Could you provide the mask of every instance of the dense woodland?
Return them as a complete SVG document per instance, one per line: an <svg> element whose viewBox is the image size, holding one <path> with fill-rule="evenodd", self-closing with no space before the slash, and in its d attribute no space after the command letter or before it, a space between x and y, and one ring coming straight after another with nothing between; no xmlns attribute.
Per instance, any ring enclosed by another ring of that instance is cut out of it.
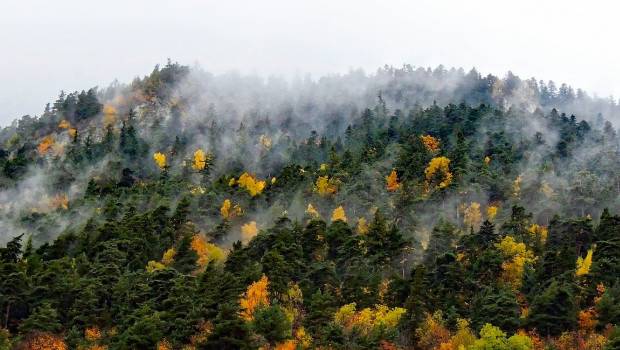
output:
<svg viewBox="0 0 620 350"><path fill-rule="evenodd" d="M492 349L620 349L620 138L616 132L620 108L612 99L599 99L565 85L523 80L510 73L504 79L460 70L385 67L370 75L355 71L344 75L287 82L231 74L218 76L170 62L128 85L115 83L106 88L62 94L37 117L24 116L0 133L0 349L438 349L445 350Z"/></svg>

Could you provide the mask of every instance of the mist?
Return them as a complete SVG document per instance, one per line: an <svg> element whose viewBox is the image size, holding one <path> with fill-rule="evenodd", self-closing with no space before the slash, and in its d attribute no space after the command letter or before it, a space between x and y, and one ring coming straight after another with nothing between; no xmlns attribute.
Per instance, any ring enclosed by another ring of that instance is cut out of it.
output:
<svg viewBox="0 0 620 350"><path fill-rule="evenodd" d="M75 0L48 1L38 0L19 1L7 0L0 3L0 82L0 125L5 126L23 115L40 115L45 103L54 99L61 90L71 91L93 86L106 86L115 79L124 82L148 73L154 65L169 58L185 63L198 63L208 71L219 74L233 71L265 77L274 76L288 80L310 76L314 78L361 69L369 73L386 64L397 66L408 63L421 67L442 65L469 68L476 67L480 72L501 75L510 70L523 77L565 82L599 96L620 95L620 51L616 44L618 3L611 1L591 1L586 4L562 1L524 1L508 6L499 2L478 0L465 2L441 1L338 1L311 1L291 2L276 0L256 2L235 0L224 2L190 0L178 2L164 0L110 1L93 4Z"/></svg>

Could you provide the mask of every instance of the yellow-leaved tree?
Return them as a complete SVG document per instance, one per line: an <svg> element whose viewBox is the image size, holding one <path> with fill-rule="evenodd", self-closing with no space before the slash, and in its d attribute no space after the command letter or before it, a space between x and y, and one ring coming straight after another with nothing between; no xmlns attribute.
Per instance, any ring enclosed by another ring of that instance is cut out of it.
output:
<svg viewBox="0 0 620 350"><path fill-rule="evenodd" d="M363 235L367 234L369 231L369 226L366 219L364 217L360 217L357 222L356 231L358 234Z"/></svg>
<svg viewBox="0 0 620 350"><path fill-rule="evenodd" d="M156 271L162 270L166 268L166 265L157 261L152 260L147 262L146 271L150 273L152 273Z"/></svg>
<svg viewBox="0 0 620 350"><path fill-rule="evenodd" d="M498 212L498 206L491 205L487 207L487 217L489 221L493 221L495 218Z"/></svg>
<svg viewBox="0 0 620 350"><path fill-rule="evenodd" d="M110 126L115 124L117 119L117 111L115 107L111 105L106 104L103 108L103 125L106 127Z"/></svg>
<svg viewBox="0 0 620 350"><path fill-rule="evenodd" d="M63 119L58 125L58 128L63 129L67 129L71 128L71 123L68 121Z"/></svg>
<svg viewBox="0 0 620 350"><path fill-rule="evenodd" d="M194 152L193 157L192 168L195 170L199 171L203 170L207 168L212 158L211 154L207 153L205 153L202 149L198 149Z"/></svg>
<svg viewBox="0 0 620 350"><path fill-rule="evenodd" d="M593 248L592 248L588 250L585 258L579 257L578 258L576 264L576 276L583 276L588 274L590 270L592 264L593 254Z"/></svg>
<svg viewBox="0 0 620 350"><path fill-rule="evenodd" d="M265 136L264 134L259 137L259 142L265 151L266 150L270 150L272 146L272 139L266 135Z"/></svg>
<svg viewBox="0 0 620 350"><path fill-rule="evenodd" d="M476 230L479 228L482 221L482 215L480 209L480 204L476 202L471 202L469 206L468 205L464 211L463 221L466 228L474 227L472 228Z"/></svg>
<svg viewBox="0 0 620 350"><path fill-rule="evenodd" d="M402 316L406 313L406 309L398 307L392 308L380 304L372 308L366 308L356 311L356 303L351 303L343 306L334 314L334 323L344 329L345 333L358 332L365 336L370 334L377 329L381 328L385 330L392 330L397 327Z"/></svg>
<svg viewBox="0 0 620 350"><path fill-rule="evenodd" d="M195 251L198 256L197 264L202 268L206 267L209 263L213 262L220 263L225 260L225 254L223 250L216 245L207 241L201 234L197 234L193 236L191 244L191 248Z"/></svg>
<svg viewBox="0 0 620 350"><path fill-rule="evenodd" d="M241 229L242 237L242 242L246 243L248 242L257 235L258 231L258 229L256 221L252 221L242 225Z"/></svg>
<svg viewBox="0 0 620 350"><path fill-rule="evenodd" d="M240 188L245 188L248 193L253 197L254 197L262 193L266 185L266 181L262 180L258 180L255 176L244 172L239 178L236 182Z"/></svg>
<svg viewBox="0 0 620 350"><path fill-rule="evenodd" d="M401 186L401 185L398 180L397 172L393 169L390 174L390 175L386 176L386 187L389 192L393 192L398 190Z"/></svg>
<svg viewBox="0 0 620 350"><path fill-rule="evenodd" d="M474 343L477 339L475 335L471 329L469 325L469 321L465 319L457 319L457 329L454 335L451 336L450 341L446 343L442 343L439 348L441 350L455 350L466 349Z"/></svg>
<svg viewBox="0 0 620 350"><path fill-rule="evenodd" d="M522 176L520 175L513 181L512 186L512 195L517 198L519 198L521 193L521 188Z"/></svg>
<svg viewBox="0 0 620 350"><path fill-rule="evenodd" d="M174 248L170 248L163 254L161 262L165 265L167 266L171 265L174 261L174 258L176 254L176 250Z"/></svg>
<svg viewBox="0 0 620 350"><path fill-rule="evenodd" d="M162 153L158 152L156 152L155 154L154 152L153 158L156 164L159 168L163 170L166 168L167 164L166 155Z"/></svg>
<svg viewBox="0 0 620 350"><path fill-rule="evenodd" d="M420 349L440 349L441 344L448 343L450 342L451 335L449 330L446 326L446 321L444 320L442 312L439 310L432 314L426 314L425 319L417 329L415 332L418 339L418 345Z"/></svg>
<svg viewBox="0 0 620 350"><path fill-rule="evenodd" d="M246 291L240 298L239 302L241 309L240 316L247 321L253 320L255 311L260 307L270 305L268 288L269 282L267 276L263 275L260 280L252 283L251 285L247 287Z"/></svg>
<svg viewBox="0 0 620 350"><path fill-rule="evenodd" d="M314 188L315 192L324 197L333 194L337 192L338 188L335 180L331 179L327 176L319 176L316 181Z"/></svg>
<svg viewBox="0 0 620 350"><path fill-rule="evenodd" d="M305 213L312 217L313 218L317 219L320 218L320 214L319 213L314 207L311 203L309 203L305 211Z"/></svg>
<svg viewBox="0 0 620 350"><path fill-rule="evenodd" d="M340 220L340 221L347 222L347 219L343 206L340 206L333 210L331 220L333 222Z"/></svg>
<svg viewBox="0 0 620 350"><path fill-rule="evenodd" d="M241 207L237 204L233 205L230 199L225 199L222 204L220 211L222 218L226 220L229 220L241 215L242 211Z"/></svg>
<svg viewBox="0 0 620 350"><path fill-rule="evenodd" d="M425 180L426 190L429 191L432 189L443 189L447 187L451 184L453 176L449 168L450 160L446 157L442 156L440 157L436 157L431 160L425 170Z"/></svg>
<svg viewBox="0 0 620 350"><path fill-rule="evenodd" d="M502 273L501 277L504 282L509 284L512 288L516 290L520 288L522 284L524 271L526 266L531 265L536 261L536 257L532 251L527 249L526 245L522 242L518 242L511 236L505 236L496 246L502 253L504 260L502 264Z"/></svg>
<svg viewBox="0 0 620 350"><path fill-rule="evenodd" d="M541 226L537 224L531 224L528 229L528 232L532 238L541 243L545 243L548 233L548 228L544 226Z"/></svg>
<svg viewBox="0 0 620 350"><path fill-rule="evenodd" d="M293 339L289 339L277 344L276 343L275 350L296 350L297 348L297 340Z"/></svg>

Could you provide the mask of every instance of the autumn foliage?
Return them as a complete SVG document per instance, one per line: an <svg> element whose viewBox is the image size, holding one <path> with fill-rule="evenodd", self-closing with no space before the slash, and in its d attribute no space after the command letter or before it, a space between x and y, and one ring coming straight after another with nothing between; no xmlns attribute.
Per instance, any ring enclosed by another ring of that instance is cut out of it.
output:
<svg viewBox="0 0 620 350"><path fill-rule="evenodd" d="M431 160L425 170L426 188L428 192L431 189L443 189L449 186L452 182L453 176L449 168L450 160L446 157L440 156L442 157L436 157Z"/></svg>
<svg viewBox="0 0 620 350"><path fill-rule="evenodd" d="M272 146L273 143L271 138L266 135L261 135L259 138L259 142L262 147L266 150L270 150Z"/></svg>
<svg viewBox="0 0 620 350"><path fill-rule="evenodd" d="M218 262L222 262L225 258L225 254L223 250L216 245L207 241L201 234L197 234L193 236L191 243L191 248L195 251L198 256L197 264L202 268L206 267L211 261Z"/></svg>
<svg viewBox="0 0 620 350"><path fill-rule="evenodd" d="M244 188L252 196L250 197L255 197L263 192L266 185L266 181L262 180L258 180L255 176L248 173L244 172L239 178L236 182L240 188Z"/></svg>
<svg viewBox="0 0 620 350"><path fill-rule="evenodd" d="M37 148L37 153L38 151L39 155L43 155L47 153L55 144L55 138L51 135L47 135L49 136L44 137L42 141L39 144Z"/></svg>
<svg viewBox="0 0 620 350"><path fill-rule="evenodd" d="M117 111L115 107L111 105L105 105L103 108L103 125L107 127L107 126L115 124L117 119Z"/></svg>
<svg viewBox="0 0 620 350"><path fill-rule="evenodd" d="M347 218L343 207L341 206L340 206L333 210L331 218L332 222L339 221L347 222Z"/></svg>
<svg viewBox="0 0 620 350"><path fill-rule="evenodd" d="M260 280L252 283L247 289L240 299L239 302L241 309L241 317L248 321L253 320L255 311L260 307L265 306L270 306L268 289L269 285L269 280L264 274L260 279Z"/></svg>
<svg viewBox="0 0 620 350"><path fill-rule="evenodd" d="M17 347L18 349L29 350L67 350L68 346L60 336L45 332L43 333L36 333L27 337L25 341Z"/></svg>
<svg viewBox="0 0 620 350"><path fill-rule="evenodd" d="M242 235L242 241L245 242L249 242L252 238L256 236L258 232L256 221L252 221L242 225L241 229Z"/></svg>
<svg viewBox="0 0 620 350"><path fill-rule="evenodd" d="M192 168L195 170L200 171L205 169L208 165L212 158L211 154L205 153L202 149L198 149L194 152L193 157Z"/></svg>
<svg viewBox="0 0 620 350"><path fill-rule="evenodd" d="M319 213L314 207L311 203L309 203L305 211L305 213L312 217L313 218L320 218L320 214Z"/></svg>
<svg viewBox="0 0 620 350"><path fill-rule="evenodd" d="M316 181L314 188L315 192L324 197L336 193L338 189L336 182L332 179L327 176L319 176Z"/></svg>
<svg viewBox="0 0 620 350"><path fill-rule="evenodd" d="M421 135L420 138L425 147L429 152L433 153L438 151L440 146L440 143L438 139L430 135Z"/></svg>
<svg viewBox="0 0 620 350"><path fill-rule="evenodd" d="M576 264L576 276L583 276L588 274L590 270L591 264L592 266L593 253L593 249L588 249L587 253L585 258L579 257L578 258Z"/></svg>
<svg viewBox="0 0 620 350"><path fill-rule="evenodd" d="M533 252L527 248L525 244L521 242L517 242L512 236L507 236L495 246L502 252L505 260L502 264L502 279L516 290L521 287L524 273L526 266L533 264L536 260Z"/></svg>
<svg viewBox="0 0 620 350"><path fill-rule="evenodd" d="M386 187L389 192L393 192L397 190L401 187L401 184L399 183L397 174L396 170L392 170L390 174L386 178Z"/></svg>
<svg viewBox="0 0 620 350"><path fill-rule="evenodd" d="M464 213L463 221L466 228L472 227L476 230L478 229L482 221L482 216L480 210L480 204L477 202L471 202L470 205L465 208Z"/></svg>
<svg viewBox="0 0 620 350"><path fill-rule="evenodd" d="M343 306L334 314L334 322L343 328L345 332L351 332L355 330L363 335L368 335L380 327L386 330L395 328L398 324L402 316L406 313L406 309L397 307L391 308L384 305L377 305L373 308L365 308L361 310L356 310L356 303L351 303Z"/></svg>
<svg viewBox="0 0 620 350"><path fill-rule="evenodd" d="M225 199L222 204L220 208L220 213L223 219L228 220L232 219L241 215L242 211L241 207L237 204L233 204L231 200L229 199Z"/></svg>
<svg viewBox="0 0 620 350"><path fill-rule="evenodd" d="M167 166L167 162L166 155L162 153L158 152L156 152L153 156L153 158L156 164L160 169L164 170Z"/></svg>

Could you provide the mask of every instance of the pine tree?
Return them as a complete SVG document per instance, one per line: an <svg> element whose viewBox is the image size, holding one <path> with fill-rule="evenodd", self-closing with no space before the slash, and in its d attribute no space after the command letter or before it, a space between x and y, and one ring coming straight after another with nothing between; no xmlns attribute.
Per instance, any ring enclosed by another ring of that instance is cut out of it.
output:
<svg viewBox="0 0 620 350"><path fill-rule="evenodd" d="M26 334L37 331L54 333L58 332L63 328L59 321L58 313L55 308L53 308L49 302L44 302L39 306L38 306L30 316L21 323L19 329L22 334Z"/></svg>
<svg viewBox="0 0 620 350"><path fill-rule="evenodd" d="M573 286L566 282L553 280L546 289L535 295L532 301L527 322L528 326L535 329L542 335L557 335L567 330L571 330L575 328L577 323L577 307L575 303Z"/></svg>

